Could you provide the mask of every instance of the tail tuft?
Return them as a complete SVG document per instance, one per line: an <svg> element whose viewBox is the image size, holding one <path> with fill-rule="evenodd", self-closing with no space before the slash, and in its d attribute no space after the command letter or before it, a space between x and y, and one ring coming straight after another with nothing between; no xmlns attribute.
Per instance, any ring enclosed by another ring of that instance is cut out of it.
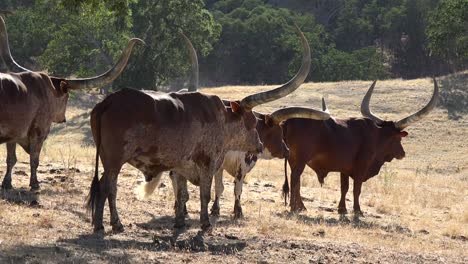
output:
<svg viewBox="0 0 468 264"><path fill-rule="evenodd" d="M136 195L139 200L144 200L150 197L151 195L158 186L161 179L162 173L161 173L156 176L152 178L151 179L150 181L146 181L138 186L135 191Z"/></svg>
<svg viewBox="0 0 468 264"><path fill-rule="evenodd" d="M287 205L287 201L289 194L289 187L287 175L287 158L285 158L284 167L285 175L285 179L282 190L282 197L284 197L284 201L286 207Z"/></svg>
<svg viewBox="0 0 468 264"><path fill-rule="evenodd" d="M94 218L96 209L97 201L99 194L100 190L99 189L99 182L98 173L97 170L91 184L90 191L87 197L86 207L89 214L90 212L91 214L92 219L94 222Z"/></svg>

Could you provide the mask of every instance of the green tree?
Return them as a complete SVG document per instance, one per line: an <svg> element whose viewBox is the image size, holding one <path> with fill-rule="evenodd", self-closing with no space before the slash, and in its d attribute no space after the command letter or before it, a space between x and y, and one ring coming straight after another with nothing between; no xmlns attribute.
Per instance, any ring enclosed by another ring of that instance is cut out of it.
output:
<svg viewBox="0 0 468 264"><path fill-rule="evenodd" d="M189 73L190 63L184 43L178 32L183 31L191 40L200 56L205 56L212 50L212 46L219 37L221 27L204 7L203 0L161 0L156 3L150 0L141 0L130 5L133 22L132 32L144 40L147 45L135 58L137 62L126 69L119 85L148 89L155 89L160 85L166 84L171 80Z"/></svg>
<svg viewBox="0 0 468 264"><path fill-rule="evenodd" d="M429 42L429 48L434 55L438 55L447 60L452 67L452 71L466 68L468 61L468 0L443 0L431 14L429 18L429 24L426 31Z"/></svg>

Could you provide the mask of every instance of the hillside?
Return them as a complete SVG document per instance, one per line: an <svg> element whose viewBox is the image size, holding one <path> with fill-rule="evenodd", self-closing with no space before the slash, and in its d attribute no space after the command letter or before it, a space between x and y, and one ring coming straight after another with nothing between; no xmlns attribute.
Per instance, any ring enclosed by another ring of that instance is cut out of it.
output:
<svg viewBox="0 0 468 264"><path fill-rule="evenodd" d="M190 227L183 233L173 233L173 192L168 178L164 177L163 184L148 201L138 201L133 191L143 175L127 164L119 175L117 206L126 231L120 234L111 234L107 205L104 216L107 233L103 240L93 235L90 222L83 205L91 181L95 151L89 128L89 112L101 96L81 93L74 96L69 103L66 124L55 125L42 153L39 174L42 189L37 193L28 192L29 159L22 151L18 151L18 160L13 177L14 191L0 191L0 263L72 262L77 263L129 263L154 262L185 263L189 262L258 263L298 262L303 263L349 262L358 263L468 263L468 71L440 79L441 99L438 108L422 121L408 128L409 136L403 140L407 158L387 163L378 175L362 185L361 206L366 216L355 220L352 214L340 219L336 209L339 198L339 176L333 173L326 177L324 187L320 186L314 173L309 168L304 171L301 193L308 211L291 215L280 196L283 179L283 160L259 161L248 177L242 197L245 219L235 221L231 218L234 203L232 178L225 173L225 191L221 204L221 217L217 219L214 232L204 237L196 236L199 229L199 197L197 188L190 186L190 199L188 206ZM331 113L335 118L360 117L359 104L371 82L354 81L334 83L307 83L288 97L255 109L267 113L280 107L294 105L319 107L322 94L326 99ZM429 98L433 85L429 78L408 81L398 80L378 81L371 104L374 113L391 120L400 118L419 109ZM227 86L202 90L226 99L239 99L251 92L267 89L272 86ZM3 146L0 152L0 175L4 175L6 152ZM352 193L348 193L348 208L352 202Z"/></svg>

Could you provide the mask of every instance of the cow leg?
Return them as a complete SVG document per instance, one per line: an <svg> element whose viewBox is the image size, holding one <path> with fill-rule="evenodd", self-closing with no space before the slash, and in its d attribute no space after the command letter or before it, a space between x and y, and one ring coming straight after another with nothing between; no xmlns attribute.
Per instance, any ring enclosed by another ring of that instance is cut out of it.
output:
<svg viewBox="0 0 468 264"><path fill-rule="evenodd" d="M200 176L200 201L201 205L200 212L200 217L201 227L203 231L207 231L211 229L211 226L208 211L208 205L211 199L211 187L212 183L213 173L208 172L203 175Z"/></svg>
<svg viewBox="0 0 468 264"><path fill-rule="evenodd" d="M169 178L170 178L173 189L174 195L174 206L175 214L177 214L178 201L177 196L178 198L177 191L177 177L182 177L181 175L177 176L175 172L171 171L169 174ZM185 191L186 200L184 204L183 203L184 215L188 215L187 206L186 208L186 203L189 199L189 196L187 188L184 188L186 189L182 191Z"/></svg>
<svg viewBox="0 0 468 264"><path fill-rule="evenodd" d="M341 196L338 208L338 213L341 214L347 214L346 203L346 195L349 189L349 179L348 175L341 173L340 177L341 183Z"/></svg>
<svg viewBox="0 0 468 264"><path fill-rule="evenodd" d="M305 211L306 209L303 203L300 193L300 178L303 171L305 167L305 163L298 163L300 164L295 164L291 169L291 194L290 201L291 211L294 212Z"/></svg>
<svg viewBox="0 0 468 264"><path fill-rule="evenodd" d="M103 220L103 214L106 198L107 200L110 194L113 182L116 184L118 174L120 170L118 170L105 170L103 175L99 181L99 190L97 194L94 215L93 220L94 232L96 233L104 231ZM115 198L114 196L113 205L110 205L110 208L115 207ZM117 186L115 184L115 192ZM112 221L112 215L111 217L111 223ZM108 199L111 200L113 199ZM118 220L118 215L117 218Z"/></svg>
<svg viewBox="0 0 468 264"><path fill-rule="evenodd" d="M359 199L361 191L362 181L358 180L356 176L353 186L354 204L354 213L357 215L363 215L363 214L360 207Z"/></svg>
<svg viewBox="0 0 468 264"><path fill-rule="evenodd" d="M11 176L13 168L17 161L16 152L16 143L8 143L6 144L7 150L7 157L6 161L7 165L7 170L4 178L2 184L2 188L5 189L12 189L12 180Z"/></svg>
<svg viewBox="0 0 468 264"><path fill-rule="evenodd" d="M37 177L37 169L39 165L39 158L43 143L44 139L35 139L34 141L33 139L29 147L30 153L30 170L31 168L30 182L29 187L30 185L32 192L33 190L37 190L40 188L39 183Z"/></svg>
<svg viewBox="0 0 468 264"><path fill-rule="evenodd" d="M119 233L124 231L124 228L119 218L117 209L116 205L117 185L118 173L114 176L109 178L110 185L108 197L109 206L111 223L112 228L113 232ZM160 177L160 175L157 176Z"/></svg>
<svg viewBox="0 0 468 264"><path fill-rule="evenodd" d="M176 183L176 195L175 214L175 223L174 227L177 228L181 228L185 226L185 213L186 209L185 205L188 199L187 180L186 178L176 173L173 173L172 178L173 176Z"/></svg>
<svg viewBox="0 0 468 264"><path fill-rule="evenodd" d="M240 168L239 168L236 175L235 180L234 192L235 196L234 215L234 219L238 219L243 217L243 214L240 200L241 198L242 191L243 185L243 181L246 175L242 173L242 169Z"/></svg>
<svg viewBox="0 0 468 264"><path fill-rule="evenodd" d="M215 199L211 209L211 215L214 216L220 216L220 208L219 201L224 191L223 176L223 169L221 168L215 175Z"/></svg>

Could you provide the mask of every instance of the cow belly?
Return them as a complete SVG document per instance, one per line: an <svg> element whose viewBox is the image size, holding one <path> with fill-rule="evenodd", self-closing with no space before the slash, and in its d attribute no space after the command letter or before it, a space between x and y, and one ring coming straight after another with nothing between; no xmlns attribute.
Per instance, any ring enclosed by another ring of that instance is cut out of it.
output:
<svg viewBox="0 0 468 264"><path fill-rule="evenodd" d="M257 159L252 157L255 155L250 155L245 152L237 151L228 151L224 158L223 169L227 171L231 176L236 177L238 173L244 175L251 171L255 165Z"/></svg>

